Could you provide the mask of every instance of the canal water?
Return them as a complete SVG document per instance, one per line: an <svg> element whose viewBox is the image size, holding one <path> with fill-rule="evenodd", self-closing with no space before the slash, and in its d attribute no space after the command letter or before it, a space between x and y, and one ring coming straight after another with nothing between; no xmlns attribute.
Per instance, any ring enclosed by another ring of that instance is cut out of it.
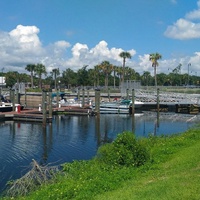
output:
<svg viewBox="0 0 200 200"><path fill-rule="evenodd" d="M183 132L196 124L199 120L199 116L188 115L169 113L161 114L157 115L156 113L147 112L147 113L137 113L134 118L130 115L114 114L104 114L99 117L95 116L68 116L70 115L53 116L53 120L51 124L47 124L44 128L41 123L27 123L8 121L4 122L0 122L0 193L4 190L7 181L19 178L29 170L32 159L36 160L39 164L44 164L58 165L65 162L71 162L74 160L88 160L95 156L96 153L99 146L104 143L113 141L117 135L125 130L133 131L137 137L146 137L149 135L166 135Z"/></svg>

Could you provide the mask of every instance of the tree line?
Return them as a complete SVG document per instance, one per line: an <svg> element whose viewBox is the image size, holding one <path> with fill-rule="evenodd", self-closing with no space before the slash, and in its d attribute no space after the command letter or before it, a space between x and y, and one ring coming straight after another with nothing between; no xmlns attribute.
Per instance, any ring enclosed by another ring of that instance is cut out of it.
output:
<svg viewBox="0 0 200 200"><path fill-rule="evenodd" d="M87 64L85 65L76 72L69 68L61 72L59 68L54 68L48 75L45 65L39 63L37 64L29 64L24 68L31 74L21 73L14 71L10 71L6 73L1 72L0 76L6 76L6 86L11 87L16 83L23 82L27 83L28 81L33 89L36 86L40 88L44 85L50 85L51 88L65 87L65 88L81 86L92 86L94 87L103 86L107 88L108 86L117 87L123 82L127 80L131 80L140 81L142 86L155 86L160 85L170 86L193 85L199 85L199 77L195 74L181 74L181 64L174 68L175 69L170 69L169 74L161 73L157 75L156 70L159 64L158 60L162 58L162 55L158 53L149 54L149 60L151 61L154 72L153 77L149 71L144 71L142 75L135 71L133 68L126 66L126 59L131 59L131 56L129 52L122 52L118 55L123 59L122 66L116 66L112 64L108 61L103 61L99 64L89 69Z"/></svg>

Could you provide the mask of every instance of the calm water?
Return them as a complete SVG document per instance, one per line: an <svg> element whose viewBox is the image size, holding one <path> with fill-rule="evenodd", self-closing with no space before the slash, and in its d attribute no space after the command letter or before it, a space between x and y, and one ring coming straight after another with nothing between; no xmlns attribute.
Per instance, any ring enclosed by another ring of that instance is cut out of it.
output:
<svg viewBox="0 0 200 200"><path fill-rule="evenodd" d="M53 122L45 127L41 124L33 123L19 123L11 121L4 122L0 122L0 193L5 187L5 185L8 180L18 178L27 172L32 159L34 159L41 164L45 164L52 163L52 165L57 165L66 162L71 162L74 160L86 160L92 158L95 154L100 144L111 141L116 138L116 135L124 130L134 131L137 137L145 137L151 134L155 135L168 134L172 134L182 132L194 125L199 120L199 116L171 114L165 115L160 114L159 117L154 113L137 114L134 119L128 115L116 115L106 114L99 116L101 118L84 116L54 116Z"/></svg>

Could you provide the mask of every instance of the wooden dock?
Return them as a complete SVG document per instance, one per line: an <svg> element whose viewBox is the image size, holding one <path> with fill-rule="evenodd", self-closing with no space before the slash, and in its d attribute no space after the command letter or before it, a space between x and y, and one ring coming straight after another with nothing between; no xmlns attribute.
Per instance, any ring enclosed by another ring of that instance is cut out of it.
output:
<svg viewBox="0 0 200 200"><path fill-rule="evenodd" d="M44 119L43 112L38 110L39 109L25 109L18 112L14 111L8 112L0 112L0 121L11 120L15 121L32 122L44 122ZM74 107L62 107L60 108L53 108L52 113L54 115L62 114L71 115L86 115L91 116L95 115L95 113L92 109L88 108ZM47 110L46 121L48 123L52 121L52 114L51 116Z"/></svg>

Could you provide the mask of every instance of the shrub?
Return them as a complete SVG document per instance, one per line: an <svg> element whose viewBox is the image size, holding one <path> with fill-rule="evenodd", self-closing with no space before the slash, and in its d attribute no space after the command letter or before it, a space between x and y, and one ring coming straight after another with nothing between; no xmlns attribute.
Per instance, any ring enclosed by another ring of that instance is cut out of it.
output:
<svg viewBox="0 0 200 200"><path fill-rule="evenodd" d="M136 140L135 136L133 133L129 132L122 132L124 133L118 135L116 139L116 140L109 144L106 144L102 146L98 149L97 155L97 159L100 161L110 165L121 166L135 166L137 167L143 165L150 157L150 155L146 148L144 144L143 144L138 140Z"/></svg>

